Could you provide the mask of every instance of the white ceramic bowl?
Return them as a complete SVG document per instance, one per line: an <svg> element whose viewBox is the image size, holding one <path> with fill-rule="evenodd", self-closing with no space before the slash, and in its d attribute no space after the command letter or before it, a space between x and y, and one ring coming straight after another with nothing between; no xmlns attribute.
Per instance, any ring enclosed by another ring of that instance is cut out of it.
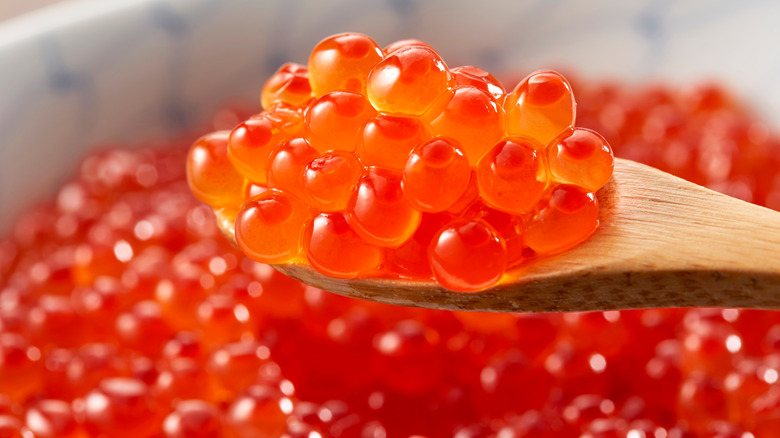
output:
<svg viewBox="0 0 780 438"><path fill-rule="evenodd" d="M775 47L780 38L780 2L753 0L674 1L548 0L380 0L70 0L0 25L0 233L6 230L24 206L57 190L89 147L111 139L133 144L145 139L175 135L179 130L199 123L229 97L257 98L263 80L286 60L305 62L312 45L327 35L347 31L365 32L382 44L411 36L433 44L451 64L472 64L494 72L567 66L590 77L641 79L654 76L681 83L717 78L758 107L772 124L780 124L780 54Z"/></svg>

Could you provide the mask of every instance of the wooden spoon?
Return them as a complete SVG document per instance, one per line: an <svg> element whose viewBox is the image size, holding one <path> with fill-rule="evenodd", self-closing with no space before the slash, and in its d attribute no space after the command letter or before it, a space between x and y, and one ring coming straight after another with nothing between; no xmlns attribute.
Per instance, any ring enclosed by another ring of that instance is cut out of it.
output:
<svg viewBox="0 0 780 438"><path fill-rule="evenodd" d="M600 207L600 226L589 239L573 249L558 255L533 259L507 273L499 284L487 290L474 293L451 292L431 282L376 278L340 279L325 276L305 265L274 265L277 270L304 283L342 295L391 304L440 309L503 312L550 312L606 310L665 307L726 307L780 309L780 213L721 194L644 165L617 158L613 176L609 183L597 193ZM222 218L220 228L234 241L232 221Z"/></svg>

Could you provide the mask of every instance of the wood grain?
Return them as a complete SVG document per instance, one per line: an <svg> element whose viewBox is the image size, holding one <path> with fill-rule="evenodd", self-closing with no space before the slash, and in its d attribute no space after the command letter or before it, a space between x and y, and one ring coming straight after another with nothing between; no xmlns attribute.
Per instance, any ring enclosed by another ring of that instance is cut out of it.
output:
<svg viewBox="0 0 780 438"><path fill-rule="evenodd" d="M592 237L577 247L559 255L531 260L505 276L496 287L476 293L455 293L426 282L366 278L346 280L326 277L304 265L278 265L276 269L303 282L338 294L391 304L442 309L505 312L554 312L669 307L728 307L780 309L780 213L720 194L644 165L618 158L612 180L597 194L600 205L600 226Z"/></svg>

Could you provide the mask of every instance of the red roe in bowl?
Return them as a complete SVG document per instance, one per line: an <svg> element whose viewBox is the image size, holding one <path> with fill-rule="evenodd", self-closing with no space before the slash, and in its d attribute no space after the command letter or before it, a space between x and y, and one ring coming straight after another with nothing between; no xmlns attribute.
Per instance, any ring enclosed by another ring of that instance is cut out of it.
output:
<svg viewBox="0 0 780 438"><path fill-rule="evenodd" d="M220 420L221 414L217 407L204 401L198 400L185 400L178 403L175 410L165 418L162 428L166 438L220 438L222 429Z"/></svg>
<svg viewBox="0 0 780 438"><path fill-rule="evenodd" d="M86 429L94 436L110 436L119 438L145 436L149 436L157 427L157 411L154 399L146 385L138 379L126 378L113 378L102 381L99 387L88 394L84 400Z"/></svg>
<svg viewBox="0 0 780 438"><path fill-rule="evenodd" d="M56 198L31 208L0 239L0 435L15 437L240 437L244 436L335 437L490 437L527 436L710 437L773 437L778 431L780 315L774 311L739 309L640 309L627 311L550 313L546 314L453 312L387 305L342 297L298 282L248 258L222 238L209 207L190 194L185 178L186 148L196 138L186 138L165 147L103 150L88 156ZM576 82L579 125L602 133L619 155L632 157L708 186L780 209L780 137L721 88L706 86L680 90L668 87ZM370 246L351 229L342 211L322 211L310 203L312 219L305 222L303 241L310 267L350 276L391 276L406 281L434 278L428 250L433 238L469 222L494 230L478 252L504 240L512 277L538 261L555 267L556 257L546 257L544 244L564 245L593 229L593 191L551 178L539 202L526 215L509 214L485 203L473 178L457 202L442 213L423 212L414 234L397 249ZM486 278L484 257L461 270L475 277L452 279L472 287ZM279 102L272 111L278 120L295 120L295 113ZM449 242L460 249L481 240L463 234ZM535 227L562 222L575 217L577 223L536 233ZM266 190L265 185L250 184L246 201ZM437 269L464 263L442 255ZM360 170L364 168L355 154L344 152ZM300 136L292 122L286 141ZM250 116L230 108L236 122Z"/></svg>

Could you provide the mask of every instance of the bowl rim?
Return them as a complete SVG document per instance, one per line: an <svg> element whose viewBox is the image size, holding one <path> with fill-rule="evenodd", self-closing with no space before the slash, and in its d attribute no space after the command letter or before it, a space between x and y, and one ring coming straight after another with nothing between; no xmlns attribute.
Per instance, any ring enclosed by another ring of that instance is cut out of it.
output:
<svg viewBox="0 0 780 438"><path fill-rule="evenodd" d="M29 41L41 36L90 21L98 20L107 16L120 14L129 9L137 8L160 0L67 0L48 5L32 11L11 18L0 23L0 51L15 45Z"/></svg>

